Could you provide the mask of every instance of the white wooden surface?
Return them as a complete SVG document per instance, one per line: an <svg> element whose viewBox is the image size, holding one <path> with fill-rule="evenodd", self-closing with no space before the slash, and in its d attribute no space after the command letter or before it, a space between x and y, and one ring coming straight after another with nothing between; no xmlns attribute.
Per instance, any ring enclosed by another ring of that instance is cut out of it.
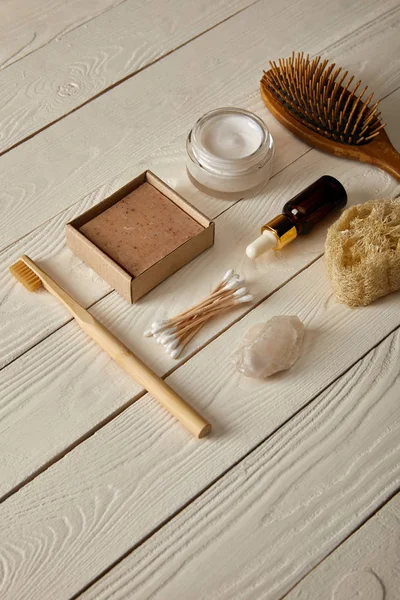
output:
<svg viewBox="0 0 400 600"><path fill-rule="evenodd" d="M0 154L75 109L113 85L143 68L249 5L255 0L200 0L194 3L175 1L166 3L161 0L153 0L142 3L131 0L114 3L121 5L86 24L52 41L51 46L43 48L0 74L0 88L6 100L0 110ZM69 8L71 14L75 14L75 0ZM80 2L84 7L87 2Z"/></svg>
<svg viewBox="0 0 400 600"><path fill-rule="evenodd" d="M91 303L105 293L104 285L99 285L100 291L96 297L96 284L80 293L81 278L87 276L87 271L64 247L63 224L132 177L132 171L128 170L123 175L112 180L64 213L51 220L2 254L3 263L2 286L4 300L2 309L8 318L3 321L2 337L6 341L1 352L0 362L2 366L50 332L49 305L60 315L65 314L50 298L43 311L35 298L27 299L20 287L9 280L7 265L14 261L22 251L33 253L57 272L65 273L65 280L71 282L71 289L86 303ZM226 210L227 205L197 192L193 196L193 187L187 180L184 164L184 139L181 135L177 140L167 145L140 167L137 171L149 166L183 194L189 194L199 207L211 218L215 218L219 212ZM386 59L377 49L383 38L389 38L391 45L396 44L398 38L396 28L388 29L387 17L368 28L367 40L361 48L364 54L366 44L374 57L368 69L376 78L384 71L392 86L385 89L388 94L395 86L396 63L388 68ZM275 172L281 170L307 150L305 145L297 142L279 126L261 105L258 98L246 103L247 107L263 115L276 138L280 140L275 161ZM280 207L280 189L282 182L288 195L298 190L300 183L295 172L292 189L286 189L287 173L281 177L276 187L278 193L277 200L260 214L260 209L264 203L255 206L255 212L246 215L250 240L255 229L253 225L273 215ZM382 104L384 118L389 123L392 141L400 147L400 130L397 125L397 106L399 92L395 92L395 98L387 97ZM343 64L353 61L361 70L359 58L353 48L361 46L360 34L349 37L337 45L336 51ZM21 319L28 318L25 301L30 302L30 310L34 310L43 317L35 319L33 326L15 341L14 331L15 321L21 326ZM380 178L376 184L376 193L385 195L392 193ZM324 170L332 163L324 157L322 164L313 168ZM315 159L313 155L309 160L311 181L313 177L312 164ZM346 163L347 169L365 168ZM362 193L351 197L358 201L363 198ZM364 183L371 187L371 183L364 177ZM270 185L267 190L272 195L273 191ZM61 323L57 320L54 327L59 327ZM13 286L13 293L9 294L10 286ZM300 164L300 170L304 170L304 164ZM225 231L226 235L230 237L230 231ZM358 179L353 181L359 186ZM20 301L16 302L15 293ZM74 268L71 272L71 261Z"/></svg>
<svg viewBox="0 0 400 600"><path fill-rule="evenodd" d="M4 502L0 511L0 551L5 567L4 589L12 597L27 598L33 595L63 598L66 590L75 593L209 485L304 406L393 329L400 325L398 302L388 297L364 310L355 311L334 302L325 276L324 265L320 259L256 308L168 378L169 383L214 423L214 435L199 444L148 396L141 399L21 490ZM230 363L230 356L238 341L251 325L264 321L276 314L298 314L307 327L308 334L302 357L286 375L249 386L241 380ZM81 353L77 362L75 350L80 334L71 332L68 343L62 345L55 340L54 357L61 354L65 359L58 364L43 363L53 373L45 391L54 398L59 394L58 385L72 390L67 410L79 418L82 401L92 407L104 393L112 403L111 387L105 387L99 373L111 381L118 397L121 382L124 390L131 383L94 347L90 362L85 362ZM96 383L74 398L73 387L97 379ZM32 449L40 442L38 428L29 435ZM49 423L43 423L48 438L55 436ZM12 577L14 560L18 561L18 578ZM38 398L38 383L32 380L32 390ZM14 436L15 444L21 444L20 437ZM22 519L12 519L17 514L25 515ZM365 494L361 483L357 493ZM350 327L359 334L349 335ZM11 550L6 540L12 540ZM75 364L78 372L72 373Z"/></svg>
<svg viewBox="0 0 400 600"><path fill-rule="evenodd" d="M20 353L37 339L46 339L0 372L0 394L2 398L0 432L6 464L0 474L0 495L4 494L74 443L76 439L97 426L142 390L136 383L131 381L113 365L109 365L113 385L98 389L98 361L105 366L109 361L94 344L88 342L74 321L49 336L50 331L69 320L65 310L43 291L39 299L27 294L5 274L5 294L10 299L4 301L8 326L4 328L5 350L19 347L14 341L16 328L22 327ZM346 185L351 203L356 203L373 190L387 196L400 193L400 185L380 171L338 159L333 162L329 157L312 151L270 181L268 210L263 198L252 202L239 202L216 219L216 252L209 251L160 286L134 307L129 305L115 293L110 294L94 306L93 312L159 373L164 374L176 366L176 362L151 340L144 340L142 334L155 317L166 317L164 302L168 298L169 314L176 314L188 304L187 294L176 294L176 289L191 289L192 301L205 296L230 266L236 267L248 281L258 303L322 254L326 225L321 226L312 236L298 240L296 255L288 249L279 256L269 256L255 264L245 258L245 248L255 234L254 224L277 213L282 204L282 194L289 198L314 179L315 168L321 173L328 170ZM191 346L191 350L199 349L230 323L250 309L247 305L210 324ZM74 268L75 287L82 287L82 281L88 271L65 249L61 252ZM21 451L25 432L32 429L38 433L27 458ZM85 378L79 377L84 365L88 365ZM44 422L50 431L42 436ZM55 313L53 324L49 318L50 310ZM30 375L21 380L21 369ZM21 316L29 301L27 316ZM78 348L80 361L73 359ZM16 298L22 303L16 311ZM54 353L57 348L64 348L63 352ZM80 407L78 412L72 408L76 404ZM55 273L59 263L54 261Z"/></svg>
<svg viewBox="0 0 400 600"><path fill-rule="evenodd" d="M399 486L400 474L399 401L398 403L400 334L398 330L367 355L314 401L279 430L169 523L113 569L83 595L84 600L168 598L181 599L278 599L327 554ZM351 551L339 550L299 585L297 594L289 595L290 600L338 600L375 599L375 595L333 597L328 582L337 583L340 571L345 575L357 567L356 559L368 570L386 562L383 579L393 591L398 591L399 574L398 570L400 523L393 518L388 520L389 530L382 526L377 545L372 535L353 542ZM391 578L390 567L397 571ZM337 553L343 560L333 559Z"/></svg>
<svg viewBox="0 0 400 600"><path fill-rule="evenodd" d="M0 333L4 343L0 349L0 366L3 367L67 321L70 317L55 300L42 293L42 302L38 304L36 296L26 295L18 283L9 278L8 267L24 252L35 256L56 276L60 273L63 284L86 305L92 304L111 290L94 272L90 270L65 247L64 225L69 221L132 178L132 171L119 177L51 219L6 249L1 253L0 278L0 288L1 308L4 318L0 324ZM220 215L234 203L211 198L196 190L189 181L186 173L185 158L182 149L185 143L184 137L180 137L176 144L167 146L161 154L151 158L139 171L148 167L185 196L190 195L191 200L212 219L218 219L219 214L225 222L228 216ZM308 152L309 148L300 142L293 143L293 138L270 117L271 130L281 139L281 146L277 151L274 169L275 173ZM275 198L273 204L266 208L262 195L255 206L245 203L233 207L237 219L241 219L241 213L245 208L249 242L257 230L252 223L266 218L267 211L271 216L280 208L279 199ZM192 294L206 295L213 280L217 282L227 258L221 254L222 264L215 264L215 272L208 276L209 282L194 273L194 282L198 278L198 286L192 287ZM145 305L144 324L160 306L159 300L149 303L155 296L159 297L172 284L168 281L155 291L137 306ZM388 177L381 183L387 195L397 189L397 184ZM178 303L169 310L176 312L185 307L186 297L182 293L173 300ZM173 278L172 291L181 274L193 269L201 270L198 260ZM222 233L230 244L231 230L221 226ZM215 257L208 257L207 262L212 269ZM92 286L83 286L82 282L89 277ZM237 256L243 262L244 245ZM290 185L297 186L296 177L292 175ZM16 340L16 327L22 334ZM126 309L130 312L136 308L126 305ZM273 189L270 184L268 188L272 199ZM317 160L326 161L326 157L317 156ZM176 150L179 141L182 148ZM346 161L344 169L350 168ZM382 179L380 172L376 178ZM305 157L308 165L310 160Z"/></svg>
<svg viewBox="0 0 400 600"><path fill-rule="evenodd" d="M321 589L325 590L326 597L330 597L334 600L357 600L361 598L370 598L374 600L397 600L399 596L400 584L400 571L399 567L400 547L400 495L398 494L383 507L379 512L320 565L291 592L286 596L286 600L313 600L318 597Z"/></svg>
<svg viewBox="0 0 400 600"><path fill-rule="evenodd" d="M257 96L260 74L270 58L291 53L295 39L297 47L306 47L312 53L318 53L365 25L378 23L386 12L396 15L397 0L351 2L322 0L301 0L295 4L290 0L261 0L254 5L138 74L26 142L2 158L0 218L0 250L24 235L129 167L135 172L134 164L142 164L158 147L163 146L179 133L187 133L198 116L215 106L227 104L243 105L250 94ZM391 61L379 62L378 72L393 65L398 73L398 57L390 52ZM386 25L379 51L372 51L369 61L374 61L390 31ZM321 37L323 26L327 21L329 26Z"/></svg>
<svg viewBox="0 0 400 600"><path fill-rule="evenodd" d="M0 68L4 68L52 41L60 41L65 34L119 4L121 0L75 0L37 0L30 2L23 0L3 0L0 4Z"/></svg>
<svg viewBox="0 0 400 600"><path fill-rule="evenodd" d="M51 1L30 15L28 4L15 4L14 26L26 32L37 30L48 6L48 29L57 39L36 42L0 72L2 148L19 145L0 157L0 501L0 599L71 598L98 580L83 596L156 598L280 598L338 545L399 488L398 454L399 334L398 294L356 311L334 304L321 257L328 222L278 256L266 257L254 264L245 259L244 248L264 220L278 212L285 200L325 172L337 176L346 186L351 204L378 196L399 196L399 183L374 168L323 155L295 139L271 118L259 98L258 80L268 61L298 49L325 55L357 73L378 93L391 140L400 149L399 9L397 1L373 2L282 1L192 2L98 3L93 13L89 3ZM132 308L64 247L63 226L69 220L149 166L217 222L216 246L167 281ZM271 128L277 147L274 175L263 195L238 203L219 201L195 190L184 173L184 144L186 132L201 112L222 104L236 104L259 113ZM22 251L31 254L102 320L161 374L169 374L173 386L214 421L214 435L200 443L190 438L158 405L90 343L47 294L28 295L8 276L7 267ZM260 306L237 311L206 328L191 349L192 353L175 364L141 334L152 318L173 313L205 295L231 265L245 274ZM249 325L285 312L298 314L307 324L306 348L300 361L291 371L264 384L248 384L235 374L228 358ZM82 75L78 92L58 98L57 84L70 91L71 72ZM313 588L322 599L323 572Z"/></svg>

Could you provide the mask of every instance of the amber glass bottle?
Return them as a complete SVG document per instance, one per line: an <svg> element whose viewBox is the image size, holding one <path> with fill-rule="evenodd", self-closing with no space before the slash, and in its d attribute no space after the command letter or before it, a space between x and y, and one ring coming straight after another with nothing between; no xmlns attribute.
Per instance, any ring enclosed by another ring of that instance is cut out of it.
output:
<svg viewBox="0 0 400 600"><path fill-rule="evenodd" d="M309 233L315 224L319 222L328 214L334 210L343 208L347 202L347 194L342 184L332 176L326 175L320 178L286 203L283 208L283 214L289 217L294 224L298 234L305 234Z"/></svg>
<svg viewBox="0 0 400 600"><path fill-rule="evenodd" d="M254 259L270 249L281 249L299 235L306 234L327 215L335 210L343 208L347 202L347 194L342 184L332 176L325 175L306 188L286 203L281 214L262 226L261 231L262 235L249 245L245 251L248 256Z"/></svg>

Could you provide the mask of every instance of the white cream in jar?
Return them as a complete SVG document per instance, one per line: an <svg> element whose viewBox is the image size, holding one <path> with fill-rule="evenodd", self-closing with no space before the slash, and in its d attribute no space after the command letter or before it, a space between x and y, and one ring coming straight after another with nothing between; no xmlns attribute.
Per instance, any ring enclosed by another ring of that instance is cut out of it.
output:
<svg viewBox="0 0 400 600"><path fill-rule="evenodd" d="M242 109L227 107L209 112L198 120L189 134L187 141L187 168L192 181L199 188L212 195L235 196L244 196L257 191L270 177L274 147L272 137L262 120L254 114Z"/></svg>

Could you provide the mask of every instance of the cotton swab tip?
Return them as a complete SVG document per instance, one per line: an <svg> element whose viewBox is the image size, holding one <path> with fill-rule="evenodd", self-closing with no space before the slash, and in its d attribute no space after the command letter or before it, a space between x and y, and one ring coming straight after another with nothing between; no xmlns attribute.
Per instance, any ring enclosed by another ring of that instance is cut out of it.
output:
<svg viewBox="0 0 400 600"><path fill-rule="evenodd" d="M160 339L160 343L161 343L164 345L166 345L176 340L177 338L177 336L173 333L169 333L169 332L163 334Z"/></svg>
<svg viewBox="0 0 400 600"><path fill-rule="evenodd" d="M160 331L158 335L159 335L162 341L161 343L164 343L164 341L163 341L165 337L171 335L176 331L176 327L165 327Z"/></svg>
<svg viewBox="0 0 400 600"><path fill-rule="evenodd" d="M173 341L169 343L165 346L166 351L169 353L170 353L177 348L180 342L178 338Z"/></svg>
<svg viewBox="0 0 400 600"><path fill-rule="evenodd" d="M170 352L169 353L172 358L177 359L180 355L182 351L182 348L178 347Z"/></svg>
<svg viewBox="0 0 400 600"><path fill-rule="evenodd" d="M224 285L222 289L225 290L231 290L237 288L243 287L245 283L245 281L238 276L232 278Z"/></svg>
<svg viewBox="0 0 400 600"><path fill-rule="evenodd" d="M153 334L158 333L159 333L165 329L168 325L168 321L164 320L160 321L157 321L153 322L151 326L151 330Z"/></svg>
<svg viewBox="0 0 400 600"><path fill-rule="evenodd" d="M234 270L232 269L230 269L226 271L223 277L222 281L227 281L232 278L233 274L234 276Z"/></svg>
<svg viewBox="0 0 400 600"><path fill-rule="evenodd" d="M143 333L143 337L144 337L148 338L153 336L153 332L150 327L149 329L145 330Z"/></svg>
<svg viewBox="0 0 400 600"><path fill-rule="evenodd" d="M245 295L246 293L247 295L247 289L246 287L242 287L235 291L233 295L236 297L240 297Z"/></svg>
<svg viewBox="0 0 400 600"><path fill-rule="evenodd" d="M233 278L232 278L226 282L222 289L223 290L231 290L237 287L237 280Z"/></svg>
<svg viewBox="0 0 400 600"><path fill-rule="evenodd" d="M236 302L237 303L245 303L253 301L254 298L252 294L247 294L249 295L246 295L237 299Z"/></svg>

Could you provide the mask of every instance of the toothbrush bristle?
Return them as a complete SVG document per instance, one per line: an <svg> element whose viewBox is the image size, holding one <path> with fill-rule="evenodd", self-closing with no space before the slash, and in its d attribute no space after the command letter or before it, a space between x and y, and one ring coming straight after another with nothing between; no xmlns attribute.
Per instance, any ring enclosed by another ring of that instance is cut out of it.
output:
<svg viewBox="0 0 400 600"><path fill-rule="evenodd" d="M8 268L10 272L29 292L35 292L42 286L42 282L38 275L29 267L23 260L19 260Z"/></svg>

